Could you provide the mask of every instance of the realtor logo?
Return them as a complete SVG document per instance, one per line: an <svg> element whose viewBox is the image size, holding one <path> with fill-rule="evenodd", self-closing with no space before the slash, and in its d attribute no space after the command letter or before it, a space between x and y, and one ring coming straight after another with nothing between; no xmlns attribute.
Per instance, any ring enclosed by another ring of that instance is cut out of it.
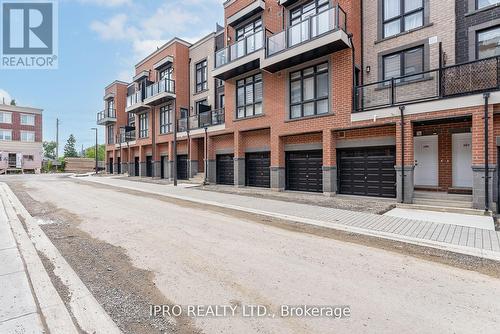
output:
<svg viewBox="0 0 500 334"><path fill-rule="evenodd" d="M57 3L51 0L42 1L38 0L24 1L17 1L2 1L1 4L2 31L1 35L2 39L1 46L1 63L0 68L5 69L57 69Z"/></svg>

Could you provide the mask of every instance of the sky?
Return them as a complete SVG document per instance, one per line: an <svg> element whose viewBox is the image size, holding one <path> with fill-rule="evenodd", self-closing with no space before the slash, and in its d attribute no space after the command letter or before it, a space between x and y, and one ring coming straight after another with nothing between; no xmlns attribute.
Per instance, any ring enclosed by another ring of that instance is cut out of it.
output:
<svg viewBox="0 0 500 334"><path fill-rule="evenodd" d="M45 141L55 140L56 132L56 118L60 119L59 137L61 153L68 136L73 133L77 140L77 150L95 144L95 132L90 129L96 126L96 113L104 109L104 87L116 80L130 82L134 72L134 65L173 37L179 37L190 42L194 42L215 30L216 23L223 23L223 0L59 0L58 10L59 14L59 67L55 70L0 70L0 102L4 96L7 104L11 98L16 100L17 105L35 107L43 109L43 137ZM99 142L104 143L104 127L99 126Z"/></svg>

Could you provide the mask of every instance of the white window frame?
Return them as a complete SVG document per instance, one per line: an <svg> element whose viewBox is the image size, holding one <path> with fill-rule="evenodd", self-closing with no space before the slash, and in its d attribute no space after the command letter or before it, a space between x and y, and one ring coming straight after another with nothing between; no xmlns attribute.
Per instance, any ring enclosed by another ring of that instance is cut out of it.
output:
<svg viewBox="0 0 500 334"><path fill-rule="evenodd" d="M0 141L12 141L12 130L10 129L0 129ZM9 135L7 136L4 134L8 133ZM9 139L6 139L6 137L9 137Z"/></svg>
<svg viewBox="0 0 500 334"><path fill-rule="evenodd" d="M0 112L0 123L7 124L12 124L12 114L11 112L7 112L4 111ZM5 120L6 116L8 116L8 121Z"/></svg>
<svg viewBox="0 0 500 334"><path fill-rule="evenodd" d="M35 124L35 115L31 114L21 114L20 117L20 123L21 125L25 125L34 126ZM32 122L23 122L23 117L25 117L29 119L32 119Z"/></svg>
<svg viewBox="0 0 500 334"><path fill-rule="evenodd" d="M35 142L35 132L33 131L20 131L20 141L23 142ZM29 139L27 136L25 141L24 139L23 141L23 135L29 135L27 134L32 135L32 140L26 140Z"/></svg>

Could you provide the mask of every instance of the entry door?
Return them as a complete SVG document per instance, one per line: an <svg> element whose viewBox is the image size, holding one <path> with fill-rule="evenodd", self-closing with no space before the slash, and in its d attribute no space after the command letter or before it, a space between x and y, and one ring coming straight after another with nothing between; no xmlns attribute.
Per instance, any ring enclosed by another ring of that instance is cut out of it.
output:
<svg viewBox="0 0 500 334"><path fill-rule="evenodd" d="M452 134L452 166L453 172L452 176L453 178L452 182L454 187L466 187L471 188L473 183L472 160L472 134L469 133Z"/></svg>
<svg viewBox="0 0 500 334"><path fill-rule="evenodd" d="M148 177L152 177L152 156L146 156L146 176Z"/></svg>
<svg viewBox="0 0 500 334"><path fill-rule="evenodd" d="M416 186L427 186L438 187L438 138L437 134L432 136L428 136L414 137L414 147L415 169L414 182Z"/></svg>
<svg viewBox="0 0 500 334"><path fill-rule="evenodd" d="M180 180L186 180L189 178L188 175L188 156L186 155L178 155L177 158L177 178Z"/></svg>
<svg viewBox="0 0 500 334"><path fill-rule="evenodd" d="M113 158L109 158L109 173L112 174L113 174L113 166L114 168Z"/></svg>

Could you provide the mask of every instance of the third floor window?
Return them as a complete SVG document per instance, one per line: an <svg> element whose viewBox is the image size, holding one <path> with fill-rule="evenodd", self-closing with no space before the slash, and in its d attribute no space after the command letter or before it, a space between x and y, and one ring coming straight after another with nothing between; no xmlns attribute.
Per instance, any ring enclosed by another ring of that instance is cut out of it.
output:
<svg viewBox="0 0 500 334"><path fill-rule="evenodd" d="M148 121L148 113L144 113L139 115L139 136L140 138L144 138L148 137L149 122Z"/></svg>
<svg viewBox="0 0 500 334"><path fill-rule="evenodd" d="M483 8L497 4L500 4L500 0L476 0L476 8L479 9Z"/></svg>
<svg viewBox="0 0 500 334"><path fill-rule="evenodd" d="M33 115L21 114L20 119L21 125L27 125L34 126L35 124L35 116Z"/></svg>
<svg viewBox="0 0 500 334"><path fill-rule="evenodd" d="M423 26L424 22L424 0L383 0L383 24L384 38L388 37Z"/></svg>
<svg viewBox="0 0 500 334"><path fill-rule="evenodd" d="M12 124L12 113L8 112L0 112L0 123Z"/></svg>
<svg viewBox="0 0 500 334"><path fill-rule="evenodd" d="M329 7L329 0L315 0L299 6L290 11L290 25L292 26L297 24L302 21L306 20L309 17L328 9Z"/></svg>
<svg viewBox="0 0 500 334"><path fill-rule="evenodd" d="M479 31L477 34L477 44L476 48L477 58L480 59L488 58L489 57L500 56L500 26L498 26L485 30Z"/></svg>
<svg viewBox="0 0 500 334"><path fill-rule="evenodd" d="M172 67L169 67L165 69L161 71L160 71L158 75L159 79L160 80L164 79L171 80L173 75L173 71Z"/></svg>
<svg viewBox="0 0 500 334"><path fill-rule="evenodd" d="M423 76L419 75L413 76L407 76L417 73L423 72L424 64L424 46L406 50L396 53L388 55L383 57L383 79L386 80L397 77L406 76L402 79L398 79L397 82L402 81L409 81L419 79Z"/></svg>
<svg viewBox="0 0 500 334"><path fill-rule="evenodd" d="M196 92L199 92L208 89L208 79L207 64L207 60L202 61L196 64Z"/></svg>

